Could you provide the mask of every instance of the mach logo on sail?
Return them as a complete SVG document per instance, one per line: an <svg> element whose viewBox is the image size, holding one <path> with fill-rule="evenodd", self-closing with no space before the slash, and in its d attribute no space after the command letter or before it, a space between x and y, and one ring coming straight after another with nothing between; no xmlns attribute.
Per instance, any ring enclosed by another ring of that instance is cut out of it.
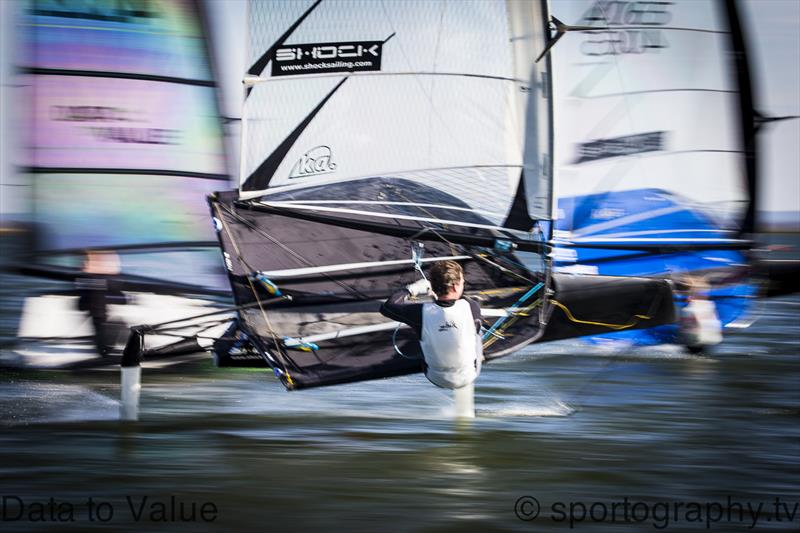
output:
<svg viewBox="0 0 800 533"><path fill-rule="evenodd" d="M581 53L588 56L599 56L629 54L642 54L654 49L668 48L669 44L659 27L668 25L672 18L672 14L667 8L674 2L664 1L636 1L598 0L589 8L580 21L583 24L606 28L606 31L586 32L586 38L581 45Z"/></svg>
<svg viewBox="0 0 800 533"><path fill-rule="evenodd" d="M289 175L290 179L310 177L335 172L337 168L337 164L333 162L332 152L329 146L321 145L313 148L304 153L293 166Z"/></svg>

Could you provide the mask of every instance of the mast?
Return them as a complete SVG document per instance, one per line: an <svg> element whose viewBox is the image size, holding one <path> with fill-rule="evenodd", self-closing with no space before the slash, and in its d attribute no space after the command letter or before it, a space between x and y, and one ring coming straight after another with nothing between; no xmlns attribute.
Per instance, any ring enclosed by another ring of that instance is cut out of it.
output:
<svg viewBox="0 0 800 533"><path fill-rule="evenodd" d="M758 157L756 133L756 118L747 49L743 28L739 16L735 0L725 0L724 6L730 26L731 52L735 66L734 71L738 85L739 107L742 118L741 125L741 133L747 179L747 189L749 200L746 211L742 220L740 235L753 235L756 231L756 211L758 207Z"/></svg>

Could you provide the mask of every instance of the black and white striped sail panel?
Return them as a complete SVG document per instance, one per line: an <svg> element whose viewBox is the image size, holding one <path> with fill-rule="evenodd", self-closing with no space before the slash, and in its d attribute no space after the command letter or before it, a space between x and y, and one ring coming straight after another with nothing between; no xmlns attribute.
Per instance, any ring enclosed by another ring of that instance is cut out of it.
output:
<svg viewBox="0 0 800 533"><path fill-rule="evenodd" d="M414 332L379 314L380 303L392 292L417 279L407 238L303 217L292 211L254 209L249 202L236 203L236 193L218 193L211 206L235 298L238 304L255 304L272 298L277 290L293 300L268 306L255 305L239 311L239 328L289 388L298 388L380 378L421 371L419 348ZM432 232L418 237L425 244L424 269L430 261L448 258L458 261L464 268L468 293L487 309L501 310L509 306L540 280L524 268L512 254L494 258L489 251L443 241ZM539 334L539 316L533 313L518 321L492 349L493 354L527 342ZM250 354L235 353L238 348L227 336L215 346L218 361L224 365L241 364Z"/></svg>
<svg viewBox="0 0 800 533"><path fill-rule="evenodd" d="M407 238L301 216L293 211L255 209L249 202L238 202L236 192L217 194L210 203L237 304L250 304L240 311L237 329L226 334L213 348L220 366L259 366L249 345L265 360L288 388L303 388L395 376L422 371L418 340L412 330L379 314L381 302L391 293L416 279ZM429 231L418 237L426 245L423 262L447 257L459 261L465 270L466 293L481 305L486 329L484 353L488 360L503 356L540 339L572 337L609 330L609 326L629 328L649 327L674 321L673 303L667 281L589 276L555 276L554 289L561 308L543 304L543 279L522 266L519 256L442 240ZM293 300L261 305L268 300L273 301L276 289Z"/></svg>
<svg viewBox="0 0 800 533"><path fill-rule="evenodd" d="M556 144L556 189L560 237L577 241L586 238L637 238L659 242L732 237L742 228L751 198L750 184L754 169L748 168L748 145L752 137L752 110L744 101L750 98L747 76L741 74L743 51L737 22L733 21L730 2L706 0L677 0L669 2L608 2L600 0L579 0L555 4L553 15L568 25L578 26L587 31L569 31L552 50L556 81L555 106L559 126ZM670 215L680 210L702 213L694 222L669 220ZM673 210L662 209L667 198Z"/></svg>
<svg viewBox="0 0 800 533"><path fill-rule="evenodd" d="M507 217L522 177L531 219L550 218L550 131L548 62L533 62L545 45L546 2L448 2L426 1L381 2L346 0L297 1L254 1L250 2L247 95L244 101L240 189L242 200L325 184L374 177L399 178L419 182L464 200L469 208L485 212L492 224L500 225Z"/></svg>
<svg viewBox="0 0 800 533"><path fill-rule="evenodd" d="M259 272L281 289L295 296L332 297L338 300L385 298L393 291L419 278L415 271L407 231L417 233L416 240L424 243L423 269L436 260L452 259L462 263L468 287L484 290L525 284L532 275L512 254L504 260L509 263L502 269L490 265L489 258L480 259L479 253L487 253L443 238L440 232L426 230L417 222L400 220L387 226L383 233L376 232L372 227L362 228L348 219L307 216L301 210L259 209L246 202L236 202L236 192L218 194L211 204L212 214L223 250L225 260L239 303L252 302L254 287L263 292L257 282L252 286L248 278ZM491 243L491 232L470 227L465 229L465 237L484 234ZM326 188L336 192L340 186L334 185ZM430 188L419 186L422 192L430 192ZM405 192L416 193L416 189L410 188Z"/></svg>

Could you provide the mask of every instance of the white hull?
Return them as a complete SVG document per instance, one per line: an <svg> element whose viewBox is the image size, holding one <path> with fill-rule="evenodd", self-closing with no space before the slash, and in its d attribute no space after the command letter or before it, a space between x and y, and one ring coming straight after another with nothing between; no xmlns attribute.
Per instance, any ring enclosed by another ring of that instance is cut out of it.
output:
<svg viewBox="0 0 800 533"><path fill-rule="evenodd" d="M10 367L51 369L77 367L104 363L96 351L91 337L94 333L91 320L86 313L78 310L77 304L78 298L74 296L46 295L26 298L17 335L19 342L15 348L0 353L0 366ZM109 305L109 320L123 323L129 327L142 324L154 324L212 312L220 307L207 301L148 293L128 293L129 303L125 305ZM143 362L145 368L157 368L209 357L206 353L200 352L167 359ZM179 337L163 335L147 335L146 348L150 349L179 341ZM228 324L220 324L202 333L204 337L219 337L225 330ZM191 334L197 331L198 326L175 331L182 334ZM127 338L124 334L118 341L118 349L122 349ZM200 339L199 344L204 347L210 345L210 340ZM226 316L220 315L219 320Z"/></svg>

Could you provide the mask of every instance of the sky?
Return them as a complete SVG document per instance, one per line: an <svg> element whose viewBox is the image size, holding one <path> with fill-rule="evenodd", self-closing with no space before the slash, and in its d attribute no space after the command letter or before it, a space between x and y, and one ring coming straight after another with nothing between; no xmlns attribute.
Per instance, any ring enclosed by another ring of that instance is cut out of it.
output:
<svg viewBox="0 0 800 533"><path fill-rule="evenodd" d="M769 116L800 115L800 0L746 0L740 3L742 17L745 21L758 111ZM762 158L762 181L759 210L792 212L800 216L800 119L774 123L767 127L761 138ZM222 91L222 115L238 119L242 94L241 78L245 70L246 0L205 0L211 25L217 73ZM2 119L0 146L0 214L8 215L23 210L25 192L14 172L14 161L20 149L12 134L15 105L15 85L12 68L15 56L12 10L16 1L0 0L0 46L1 73L0 112ZM231 172L236 173L238 123L229 124L229 145L232 155ZM551 0L553 14L558 14L560 0Z"/></svg>

